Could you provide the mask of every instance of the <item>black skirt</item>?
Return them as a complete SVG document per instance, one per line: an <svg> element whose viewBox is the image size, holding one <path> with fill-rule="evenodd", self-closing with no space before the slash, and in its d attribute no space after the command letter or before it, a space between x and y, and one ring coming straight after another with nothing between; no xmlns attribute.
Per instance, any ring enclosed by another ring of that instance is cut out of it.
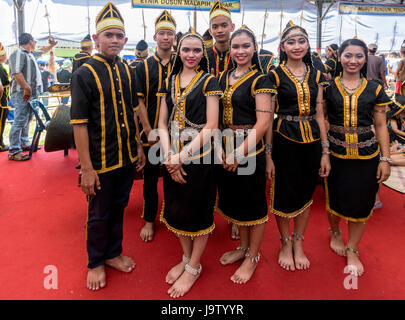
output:
<svg viewBox="0 0 405 320"><path fill-rule="evenodd" d="M191 163L182 165L187 175L183 178L188 182L185 184L180 184L174 181L171 176L165 168L163 174L164 202L160 219L167 227L171 231L178 235L194 237L210 233L215 229L213 215L216 197L216 191L214 177L214 169L212 164L199 164Z"/></svg>
<svg viewBox="0 0 405 320"><path fill-rule="evenodd" d="M372 210L375 203L375 199L378 189L378 185L376 175L379 162L379 156L367 160L353 159L343 159L335 157L332 154L330 158L331 164L331 171L329 175L325 180L326 202L326 210L331 213L349 221L356 222L363 222L369 219L372 214Z"/></svg>
<svg viewBox="0 0 405 320"><path fill-rule="evenodd" d="M277 215L287 218L293 218L304 212L312 203L312 197L318 180L322 148L319 140L309 143L300 143L289 140L278 133L274 131L272 156L275 167L275 177L273 178L270 193L270 211Z"/></svg>
<svg viewBox="0 0 405 320"><path fill-rule="evenodd" d="M268 220L268 210L266 196L266 169L265 154L263 151L255 156L249 157L250 164L247 163L239 165L239 169L246 169L254 164L255 168L251 173L246 175L238 174L238 170L231 172L227 171L221 167L217 169L218 202L216 208L223 216L228 221L243 226L250 226L267 222Z"/></svg>

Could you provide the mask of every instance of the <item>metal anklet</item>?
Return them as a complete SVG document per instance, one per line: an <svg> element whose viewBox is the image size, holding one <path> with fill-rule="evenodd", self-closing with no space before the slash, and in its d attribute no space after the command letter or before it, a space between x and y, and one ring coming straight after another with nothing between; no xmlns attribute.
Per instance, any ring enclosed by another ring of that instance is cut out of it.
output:
<svg viewBox="0 0 405 320"><path fill-rule="evenodd" d="M182 261L187 264L190 262L191 258L186 257L183 253Z"/></svg>
<svg viewBox="0 0 405 320"><path fill-rule="evenodd" d="M194 276L198 276L201 272L202 270L202 266L203 265L199 264L199 268L197 269L196 269L192 267L187 263L185 266L185 271L186 271Z"/></svg>
<svg viewBox="0 0 405 320"><path fill-rule="evenodd" d="M304 241L304 235L293 232L292 235L292 237L296 239L296 240L300 240Z"/></svg>
<svg viewBox="0 0 405 320"><path fill-rule="evenodd" d="M336 236L340 236L341 234L341 230L339 229L336 231L334 231L330 228L328 229L331 234L336 237Z"/></svg>
<svg viewBox="0 0 405 320"><path fill-rule="evenodd" d="M358 257L359 255L359 251L356 249L351 248L347 246L345 247L345 251L349 251L355 253Z"/></svg>
<svg viewBox="0 0 405 320"><path fill-rule="evenodd" d="M287 237L283 238L285 237L280 237L281 242L285 243L286 245L287 242L292 240L293 239L289 236Z"/></svg>
<svg viewBox="0 0 405 320"><path fill-rule="evenodd" d="M250 258L252 262L252 263L256 263L257 264L259 262L260 258L260 253L259 253L255 256L251 256L248 250L245 254L245 257Z"/></svg>

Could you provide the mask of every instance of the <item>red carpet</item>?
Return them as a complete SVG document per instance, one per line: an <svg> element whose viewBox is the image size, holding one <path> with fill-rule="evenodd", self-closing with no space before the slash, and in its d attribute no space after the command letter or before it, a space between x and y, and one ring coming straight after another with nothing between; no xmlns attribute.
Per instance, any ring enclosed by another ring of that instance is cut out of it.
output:
<svg viewBox="0 0 405 320"><path fill-rule="evenodd" d="M6 152L0 154L0 174L2 181L0 188L1 205L0 210L0 299L79 299L140 299L153 300L170 299L166 292L169 288L164 279L167 271L181 259L180 246L174 235L168 231L163 224L158 223L155 239L151 244L140 241L139 233L143 223L140 217L142 208L142 181L135 181L124 223L124 254L131 256L137 264L135 270L129 274L123 274L111 269L107 269L107 288L92 293L85 287L87 258L85 245L86 201L77 184L77 154L71 149L68 157L64 157L62 152L46 153L41 149L27 162L8 162ZM376 211L368 223L365 235L359 249L366 272L357 282L358 290L345 290L345 259L334 254L329 248L329 237L323 191L320 186L316 192L304 244L311 266L310 270L291 272L283 270L276 264L280 242L276 224L272 215L268 224L261 252L262 258L251 281L245 285L237 285L228 280L239 264L224 267L219 264L218 260L224 251L235 248L239 243L230 239L228 225L219 214L215 215L216 228L208 243L207 248L202 260L203 272L194 287L183 299L192 300L221 300L327 299L405 299L405 251L402 247L405 233L405 200L402 194L383 186L380 194L384 207ZM46 289L44 268L50 265L57 267L57 289ZM343 237L347 240L347 226L342 222Z"/></svg>

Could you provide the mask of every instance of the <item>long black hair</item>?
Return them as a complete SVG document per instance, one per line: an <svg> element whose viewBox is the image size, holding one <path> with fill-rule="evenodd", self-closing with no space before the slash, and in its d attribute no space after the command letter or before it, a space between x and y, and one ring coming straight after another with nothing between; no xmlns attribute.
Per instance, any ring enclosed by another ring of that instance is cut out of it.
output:
<svg viewBox="0 0 405 320"><path fill-rule="evenodd" d="M305 29L299 26L295 25L291 27L290 27L283 33L280 44L279 49L279 54L280 64L283 64L287 62L288 58L286 52L281 49L281 43L282 45L285 41L284 39L287 35L289 33L293 30L298 29L304 33L309 44L308 35ZM312 67L313 69L313 65L311 55L311 50L310 45L308 49L308 50L304 57L303 56L302 60L306 65Z"/></svg>
<svg viewBox="0 0 405 320"><path fill-rule="evenodd" d="M339 48L338 55L339 59L340 58L347 47L351 45L356 46L358 46L362 48L366 58L366 62L360 71L360 76L366 78L367 76L367 70L368 54L368 50L367 46L364 41L361 40L356 38L352 38L354 39L349 39L344 41ZM342 63L338 60L336 70L336 75L341 75L343 71Z"/></svg>
<svg viewBox="0 0 405 320"><path fill-rule="evenodd" d="M258 55L258 47L256 39L254 34L249 28L244 25L243 26L234 32L233 33L230 39L230 43L232 44L232 40L237 36L244 34L248 35L251 40L252 40L254 47L255 51L251 61L252 65L252 66L256 66L256 67L259 71L263 73L263 71ZM236 67L236 65L233 66Z"/></svg>

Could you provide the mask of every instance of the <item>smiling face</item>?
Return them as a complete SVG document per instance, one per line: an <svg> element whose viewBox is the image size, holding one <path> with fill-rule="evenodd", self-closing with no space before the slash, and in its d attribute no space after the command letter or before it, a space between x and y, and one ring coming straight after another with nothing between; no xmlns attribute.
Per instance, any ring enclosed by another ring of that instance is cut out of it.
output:
<svg viewBox="0 0 405 320"><path fill-rule="evenodd" d="M125 34L121 29L115 28L110 28L96 35L93 35L93 39L96 44L97 50L104 56L113 59L118 56L121 51L126 43L128 39Z"/></svg>
<svg viewBox="0 0 405 320"><path fill-rule="evenodd" d="M367 56L362 47L355 45L348 45L341 54L339 58L340 61L342 65L344 72L348 73L349 74L353 74L360 73L360 71L364 65L367 61Z"/></svg>
<svg viewBox="0 0 405 320"><path fill-rule="evenodd" d="M309 44L308 40L304 35L302 31L298 28L294 28L288 32L285 36L288 39L281 44L281 50L285 52L288 58L292 60L302 60L307 53L309 48Z"/></svg>
<svg viewBox="0 0 405 320"><path fill-rule="evenodd" d="M253 41L251 37L245 32L239 34L232 39L231 44L231 56L234 61L240 66L244 66L249 65L250 67L253 56L255 52L255 46Z"/></svg>
<svg viewBox="0 0 405 320"><path fill-rule="evenodd" d="M235 26L230 19L224 16L217 16L211 20L209 29L210 33L214 38L216 42L221 43L229 43L230 38L230 34L234 31Z"/></svg>
<svg viewBox="0 0 405 320"><path fill-rule="evenodd" d="M193 36L189 36L182 41L179 53L180 53L180 58L182 62L184 67L190 69L195 69L200 62L204 54L202 41L198 38Z"/></svg>
<svg viewBox="0 0 405 320"><path fill-rule="evenodd" d="M163 50L169 50L172 48L175 38L175 33L171 30L165 29L161 29L155 34L153 38L157 43L158 48L162 49Z"/></svg>

